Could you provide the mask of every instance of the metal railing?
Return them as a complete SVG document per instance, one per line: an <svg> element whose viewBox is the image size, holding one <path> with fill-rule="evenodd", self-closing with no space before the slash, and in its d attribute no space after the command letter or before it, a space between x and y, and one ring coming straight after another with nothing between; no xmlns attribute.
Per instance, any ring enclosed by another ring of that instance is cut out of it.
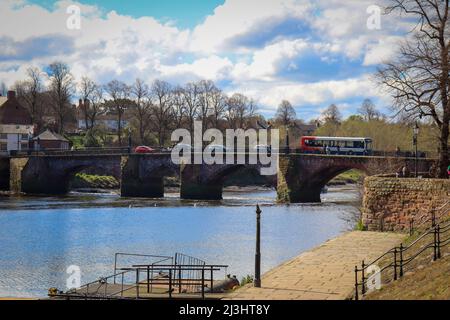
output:
<svg viewBox="0 0 450 320"><path fill-rule="evenodd" d="M400 245L389 250L368 264L363 260L360 267L355 266L354 273L355 277L354 298L358 301L360 294L363 295L373 286L386 284L404 276L405 272L415 268L414 263L418 257L427 253L432 255L433 262L441 257L441 252L442 248L450 244L450 221L440 225L434 214L431 219L432 227L427 230L411 243L407 245L400 243ZM447 201L441 208L443 209L447 208L449 202ZM445 214L440 214L441 219ZM444 211L447 215L450 211ZM430 222L429 219L424 222Z"/></svg>
<svg viewBox="0 0 450 320"><path fill-rule="evenodd" d="M152 261L152 264L166 263L170 260L171 263L173 263L173 257L169 256L155 255L144 254L126 253L119 252L114 254L114 273L115 275L117 271L123 269L120 267L118 267L119 257L143 258L151 260L151 259L155 259L157 261ZM114 283L116 283L116 278L114 278Z"/></svg>
<svg viewBox="0 0 450 320"><path fill-rule="evenodd" d="M10 155L15 157L28 156L72 156L95 155L118 155L131 153L133 151L127 147L110 147L108 148L91 148L69 149L27 149L18 151L10 152Z"/></svg>
<svg viewBox="0 0 450 320"><path fill-rule="evenodd" d="M91 299L110 299L123 298L123 294L127 291L136 288L136 286L127 286L125 275L131 275L131 270L124 270L109 276L101 278L83 285L79 288L70 290L64 293L60 293L52 296L64 297L68 299L72 298ZM112 285L107 281L114 279L112 284L116 284L116 276L121 278L120 286L120 290L113 292L108 292L109 285Z"/></svg>
<svg viewBox="0 0 450 320"><path fill-rule="evenodd" d="M85 147L73 149L69 149L33 148L18 150L12 150L4 154L7 155L16 157L25 156L47 156L51 155L58 156L95 155L117 155L134 153L134 147L126 146L122 147ZM348 156L371 157L407 158L415 158L415 152L406 152L384 151L373 150L366 154L348 154L341 152L328 154L331 156ZM268 148L267 151L271 154L288 154L311 155L327 155L325 151L321 152L306 152L299 148L289 148L281 146L278 148ZM257 154L260 150L246 146L245 148L239 148L235 147L234 149L226 148L223 150L217 150L212 152L227 154L225 153L244 154ZM170 153L173 148L157 147L151 146L154 151L150 153ZM428 158L432 153L421 152L417 154L419 159ZM190 150L191 154L198 153L203 151L203 147L199 150L193 148Z"/></svg>
<svg viewBox="0 0 450 320"><path fill-rule="evenodd" d="M431 222L431 227L433 227L442 220L442 218L450 212L450 200L447 200L444 204L437 208L433 208L430 214L421 216L418 220L410 219L409 224L409 232L411 236L414 232L414 230L418 230L426 224Z"/></svg>
<svg viewBox="0 0 450 320"><path fill-rule="evenodd" d="M205 264L201 266L195 265L180 265L134 265L126 270L124 271L133 270L136 272L136 282L140 288L140 286L144 286L146 290L146 293L153 293L155 288L164 289L163 294L166 293L169 298L173 298L173 294L177 290L178 294L191 295L200 295L202 299L205 299L206 288L209 286L209 293L214 293L214 273L228 267L227 265L207 265ZM140 282L140 274L143 273L147 275L146 280ZM190 277L179 277L178 274L190 274ZM141 298L140 289L136 290L137 298ZM155 273L160 276L155 277L150 277L148 276Z"/></svg>
<svg viewBox="0 0 450 320"><path fill-rule="evenodd" d="M227 265L208 265L202 260L186 255L177 252L174 257L142 254L116 253L114 261L114 273L106 277L102 277L96 280L83 285L79 288L67 291L49 295L53 297L68 299L103 299L107 300L116 299L158 299L166 297L171 299L176 292L184 298L188 296L206 298L206 293L214 293L214 273L224 269L226 274ZM135 258L156 259L150 263L142 264L134 264L128 267L122 267L118 266L118 258L121 256Z"/></svg>

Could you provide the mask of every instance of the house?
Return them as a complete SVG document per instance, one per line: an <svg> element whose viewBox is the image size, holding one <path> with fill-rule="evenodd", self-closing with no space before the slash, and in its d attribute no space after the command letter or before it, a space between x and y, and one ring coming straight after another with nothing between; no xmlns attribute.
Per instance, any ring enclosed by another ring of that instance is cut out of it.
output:
<svg viewBox="0 0 450 320"><path fill-rule="evenodd" d="M117 115L110 111L101 111L95 116L94 123L95 126L103 128L110 132L115 133L118 129L118 124L119 124ZM90 110L90 101L86 99L84 101L80 99L76 111L76 117L78 129L80 131L86 131L86 125L85 110ZM129 111L125 110L121 120L121 129L125 128L130 123L129 118L130 118ZM88 117L88 125L92 126L91 120Z"/></svg>
<svg viewBox="0 0 450 320"><path fill-rule="evenodd" d="M6 97L0 96L0 153L7 153L14 151L27 150L29 147L29 143L34 132L34 126L32 123L31 117L27 109L21 105L16 96L15 91L8 91Z"/></svg>
<svg viewBox="0 0 450 320"><path fill-rule="evenodd" d="M70 147L70 142L66 138L59 134L53 132L47 129L47 130L32 139L33 143L34 150L47 150L51 149L56 150L54 149L61 150L68 150Z"/></svg>
<svg viewBox="0 0 450 320"><path fill-rule="evenodd" d="M317 125L315 124L305 124L300 122L296 122L295 125L298 129L301 136L310 136L314 134L314 133L317 129Z"/></svg>

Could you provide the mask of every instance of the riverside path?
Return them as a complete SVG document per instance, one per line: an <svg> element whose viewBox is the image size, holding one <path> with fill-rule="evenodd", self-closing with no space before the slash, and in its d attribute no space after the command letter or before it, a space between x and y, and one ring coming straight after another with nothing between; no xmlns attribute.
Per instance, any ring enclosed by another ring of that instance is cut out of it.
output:
<svg viewBox="0 0 450 320"><path fill-rule="evenodd" d="M367 262L373 260L386 251L397 245L405 238L405 234L390 233L353 231L344 234L327 242L290 260L262 275L261 288L256 288L249 284L227 295L225 299L239 300L243 299L254 300L338 300L347 299L352 296L354 288L354 266L361 263L363 259Z"/></svg>

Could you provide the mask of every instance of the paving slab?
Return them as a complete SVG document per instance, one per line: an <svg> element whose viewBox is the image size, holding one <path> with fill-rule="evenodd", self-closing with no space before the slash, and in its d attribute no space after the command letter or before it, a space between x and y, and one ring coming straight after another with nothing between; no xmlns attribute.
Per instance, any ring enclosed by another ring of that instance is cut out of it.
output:
<svg viewBox="0 0 450 320"><path fill-rule="evenodd" d="M362 260L371 261L398 244L407 236L403 234L380 232L352 231L330 240L321 245L294 258L269 271L262 276L262 288L256 288L249 284L225 296L225 299L237 300L246 299L269 300L341 300L351 298L354 288L354 265L360 265Z"/></svg>

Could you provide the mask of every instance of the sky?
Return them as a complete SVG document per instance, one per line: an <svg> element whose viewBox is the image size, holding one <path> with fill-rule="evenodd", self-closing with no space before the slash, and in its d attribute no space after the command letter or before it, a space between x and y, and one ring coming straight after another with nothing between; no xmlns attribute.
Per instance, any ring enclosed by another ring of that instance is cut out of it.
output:
<svg viewBox="0 0 450 320"><path fill-rule="evenodd" d="M44 68L53 61L66 61L77 81L85 75L102 84L116 78L129 84L140 78L150 83L156 79L164 80L176 85L203 79L212 80L228 94L242 93L256 100L260 112L267 117L273 116L282 99L289 100L296 110L299 117L308 120L316 118L331 103L337 104L344 116L354 114L365 98L371 98L382 112L389 113L390 97L375 83L373 75L379 65L394 57L399 46L413 26L410 22L396 15L378 15L376 8L382 8L386 0L167 0L163 1L135 0L79 0L0 0L0 81L10 86L26 77L26 69L31 66ZM79 28L74 23L74 11L67 10L74 7L80 11Z"/></svg>

